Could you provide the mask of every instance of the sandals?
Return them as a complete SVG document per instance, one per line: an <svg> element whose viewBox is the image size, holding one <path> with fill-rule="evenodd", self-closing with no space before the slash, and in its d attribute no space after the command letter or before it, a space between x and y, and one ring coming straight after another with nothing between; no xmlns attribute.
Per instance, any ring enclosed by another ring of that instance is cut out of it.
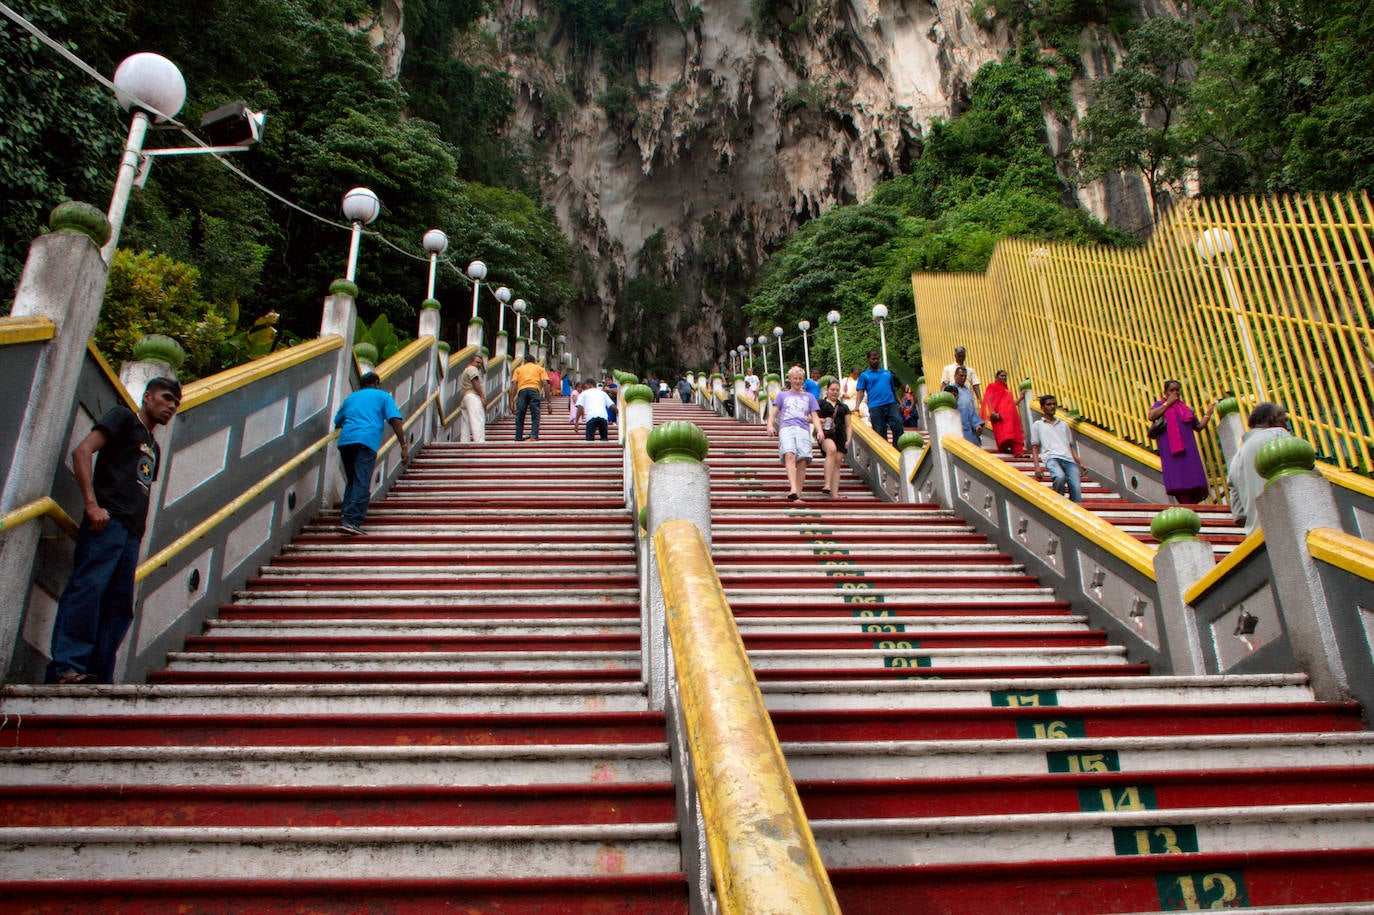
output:
<svg viewBox="0 0 1374 915"><path fill-rule="evenodd" d="M800 495L795 492L789 492L787 496L787 501L797 501L800 499Z"/></svg>
<svg viewBox="0 0 1374 915"><path fill-rule="evenodd" d="M56 685L89 685L98 683L97 678L92 674L75 671L68 671L56 679Z"/></svg>
<svg viewBox="0 0 1374 915"><path fill-rule="evenodd" d="M827 497L832 495L831 489L827 488L822 488L820 491L822 495L827 496Z"/></svg>

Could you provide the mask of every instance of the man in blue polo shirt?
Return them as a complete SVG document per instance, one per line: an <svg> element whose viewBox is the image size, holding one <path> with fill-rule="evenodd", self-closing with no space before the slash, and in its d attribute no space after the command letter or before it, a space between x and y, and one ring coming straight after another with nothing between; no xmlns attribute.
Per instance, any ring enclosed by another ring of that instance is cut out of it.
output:
<svg viewBox="0 0 1374 915"><path fill-rule="evenodd" d="M344 468L346 487L342 498L340 531L350 534L363 534L362 526L370 504L371 477L385 426L390 424L400 444L402 464L408 460L408 447L401 415L392 396L379 388L380 380L376 373L369 372L361 378L361 388L345 399L334 419L334 426L340 430L337 446Z"/></svg>
<svg viewBox="0 0 1374 915"><path fill-rule="evenodd" d="M903 432L901 412L896 397L896 380L889 370L881 366L881 354L876 350L870 350L867 357L868 369L860 374L856 387L857 391L855 413L867 399L870 425L883 437L890 435L894 448Z"/></svg>

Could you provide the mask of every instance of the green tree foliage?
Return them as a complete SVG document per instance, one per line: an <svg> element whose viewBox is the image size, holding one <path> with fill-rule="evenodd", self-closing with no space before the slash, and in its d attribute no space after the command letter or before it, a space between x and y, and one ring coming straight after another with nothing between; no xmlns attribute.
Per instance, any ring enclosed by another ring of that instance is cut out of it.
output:
<svg viewBox="0 0 1374 915"><path fill-rule="evenodd" d="M364 184L378 193L384 210L361 244L358 268L359 308L369 321L383 314L403 333L415 326L417 303L424 297L427 266L419 241L429 228L442 228L452 240L447 256L460 267L477 257L491 264L492 280L509 285L548 315L572 297L570 247L547 210L528 194L483 186L482 181L508 181L530 190L538 181L486 142L502 132L510 105L502 74L442 58L459 40L474 41L480 0L416 0L405 8L416 41L415 70L398 81L387 77L365 29L376 8L369 0L201 0L193 4L154 4L146 0L127 0L109 14L89 0L53 0L48 25L82 57L107 74L132 49L157 51L180 65L188 86L188 102L179 119L194 127L205 111L238 97L269 113L263 143L229 161L265 187L313 213L341 222L338 203L347 188ZM276 311L283 336L314 336L327 284L344 272L349 233L280 203L205 156L158 160L146 187L133 193L121 243L127 250L159 253L198 268L197 294L245 320ZM106 94L66 64L50 56L2 77L21 87L5 94L33 96L64 139L27 140L39 177L23 187L21 205L5 207L4 253L23 249L38 227L37 216L69 195L99 204L108 199L127 120ZM452 328L470 312L470 285L453 269L443 269L436 292ZM0 283L13 284L20 262L0 258ZM147 145L185 145L178 133L157 131ZM0 124L0 143L13 142L16 118ZM88 141L89 153L73 158L69 146ZM73 170L90 178L84 188L65 177ZM12 32L4 33L5 60L11 61ZM43 77L39 62L57 75Z"/></svg>
<svg viewBox="0 0 1374 915"><path fill-rule="evenodd" d="M695 18L690 9L686 19L679 19L673 0L552 0L550 6L556 11L561 33L565 33L579 53L584 55L601 54L607 67L613 72L622 72L638 61L638 56L648 51L654 31L666 25L682 24Z"/></svg>
<svg viewBox="0 0 1374 915"><path fill-rule="evenodd" d="M108 280L105 299L95 339L97 347L115 365L131 359L134 345L146 334L166 334L181 344L188 357L177 373L184 382L219 370L222 365L234 361L230 339L233 323L221 308L201 297L197 289L198 271L190 265L177 262L164 254L134 253L119 248L115 254Z"/></svg>
<svg viewBox="0 0 1374 915"><path fill-rule="evenodd" d="M1188 120L1197 145L1203 193L1336 191L1374 188L1374 71L1369 62L1369 49L1374 43L1374 7L1364 0L1203 0L1196 52L1199 69Z"/></svg>
<svg viewBox="0 0 1374 915"><path fill-rule="evenodd" d="M1090 182L1121 171L1142 175L1149 189L1153 212L1157 217L1165 192L1180 181L1192 164L1189 143L1182 130L1181 118L1190 98L1191 80L1188 74L1193 27L1178 19L1154 18L1143 23L1127 37L1127 52L1118 69L1095 84L1095 101L1080 122L1075 150L1082 177Z"/></svg>

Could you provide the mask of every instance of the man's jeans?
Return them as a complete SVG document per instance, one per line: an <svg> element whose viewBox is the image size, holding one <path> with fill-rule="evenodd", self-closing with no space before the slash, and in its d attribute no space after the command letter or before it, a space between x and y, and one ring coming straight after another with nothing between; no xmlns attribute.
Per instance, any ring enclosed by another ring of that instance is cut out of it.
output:
<svg viewBox="0 0 1374 915"><path fill-rule="evenodd" d="M525 422L527 411L531 416L532 438L538 438L539 434L541 395L539 390L535 388L523 388L517 392L516 407L516 423L515 440L519 441L525 439L524 432Z"/></svg>
<svg viewBox="0 0 1374 915"><path fill-rule="evenodd" d="M119 521L112 517L104 531L91 532L88 520L83 519L78 533L74 568L58 604L51 642L51 660L46 672L46 682L53 683L66 672L89 673L101 683L112 683L117 652L133 620L134 579L141 540Z"/></svg>
<svg viewBox="0 0 1374 915"><path fill-rule="evenodd" d="M360 528L366 519L370 503L371 480L377 455L375 451L362 444L350 444L338 447L343 466L346 483L341 506L341 525Z"/></svg>
<svg viewBox="0 0 1374 915"><path fill-rule="evenodd" d="M895 448L899 438L903 433L902 418L899 405L895 401L890 403L876 406L869 405L869 417L871 426L883 437L890 437Z"/></svg>
<svg viewBox="0 0 1374 915"><path fill-rule="evenodd" d="M1046 458L1044 463L1051 476L1052 487L1056 493L1063 494L1067 488L1069 498L1076 503L1082 501L1080 469L1076 462L1060 458Z"/></svg>
<svg viewBox="0 0 1374 915"><path fill-rule="evenodd" d="M594 431L598 431L600 440L604 441L608 440L608 422L605 418L597 418L590 418L586 420L585 429L585 441L592 441L594 437Z"/></svg>

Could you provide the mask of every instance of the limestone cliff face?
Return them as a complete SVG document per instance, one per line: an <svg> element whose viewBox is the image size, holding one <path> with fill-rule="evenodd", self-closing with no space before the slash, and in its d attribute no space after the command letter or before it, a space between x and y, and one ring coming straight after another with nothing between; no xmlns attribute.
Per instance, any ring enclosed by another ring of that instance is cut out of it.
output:
<svg viewBox="0 0 1374 915"><path fill-rule="evenodd" d="M602 365L606 338L641 362L701 366L745 335L738 309L755 270L771 249L806 220L835 205L863 200L876 183L903 171L931 119L957 114L965 88L978 68L1006 52L1011 42L1004 23L972 20L972 0L840 0L834 3L761 4L743 0L715 0L679 10L686 24L659 29L640 69L610 81L599 59L576 54L555 15L538 0L501 0L489 24L495 63L511 75L518 98L514 130L547 154L546 196L574 243L588 255L596 290L595 302L573 308L564 320L586 372ZM1141 190L1130 181L1084 190L1081 201L1099 215L1124 214L1128 224L1146 207ZM677 308L652 310L626 295L626 284L644 270L675 292ZM1075 114L1047 112L1047 131L1056 152L1068 148ZM1084 63L1091 77L1111 65L1115 43L1103 34L1087 44L1105 49ZM765 7L776 10L756 20L750 11Z"/></svg>

